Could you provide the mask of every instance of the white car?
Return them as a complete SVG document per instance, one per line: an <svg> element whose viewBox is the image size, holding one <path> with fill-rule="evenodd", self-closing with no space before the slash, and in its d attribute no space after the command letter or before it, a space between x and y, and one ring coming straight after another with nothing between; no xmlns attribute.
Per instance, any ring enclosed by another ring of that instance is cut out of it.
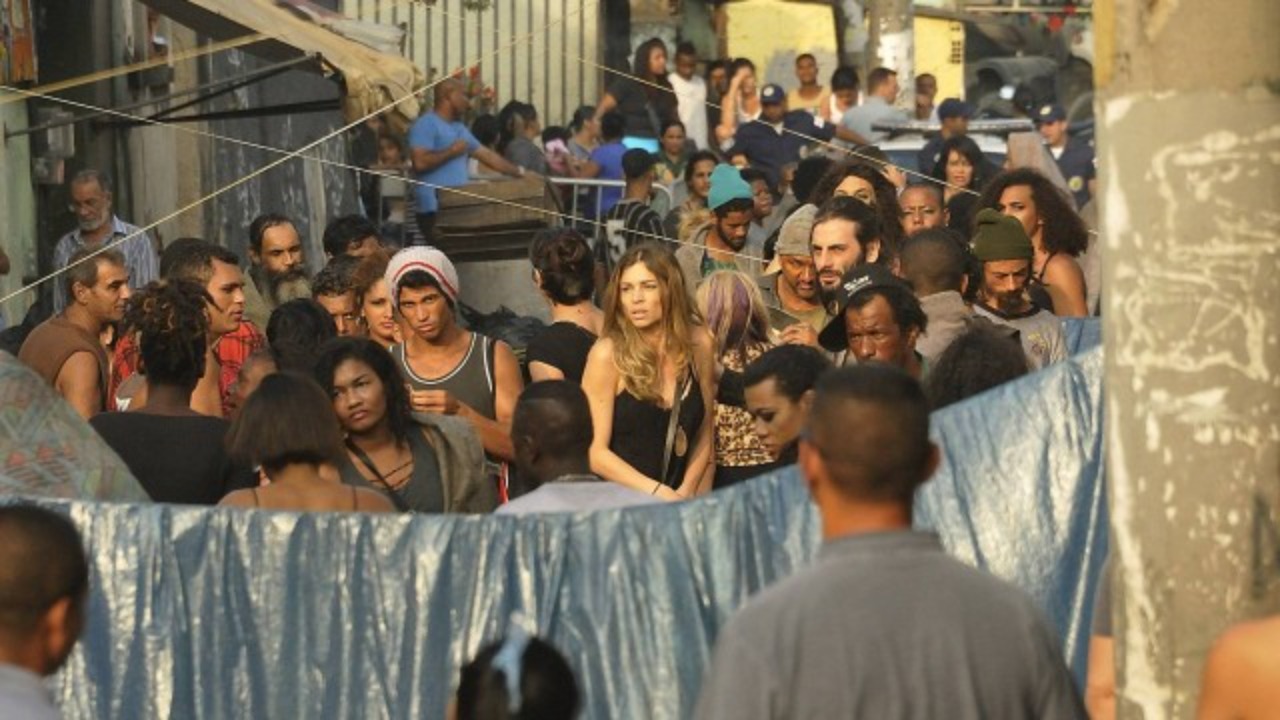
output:
<svg viewBox="0 0 1280 720"><path fill-rule="evenodd" d="M874 124L872 129L889 133L889 138L876 145L888 155L893 164L911 171L917 171L928 174L933 168L918 168L918 155L932 137L940 131L940 124L928 121L911 121L906 123ZM989 162L998 168L1003 167L1007 153L1007 135L1016 132L1034 132L1035 128L1031 121L1023 119L1011 120L970 120L967 135L977 143Z"/></svg>

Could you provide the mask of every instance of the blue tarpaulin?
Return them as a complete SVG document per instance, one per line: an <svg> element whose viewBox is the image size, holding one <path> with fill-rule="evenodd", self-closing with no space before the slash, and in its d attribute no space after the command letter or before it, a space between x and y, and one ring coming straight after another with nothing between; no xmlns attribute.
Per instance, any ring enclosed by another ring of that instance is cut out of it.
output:
<svg viewBox="0 0 1280 720"><path fill-rule="evenodd" d="M76 501L49 501L69 511L85 535L93 561L88 626L79 648L55 682L55 694L68 718L441 718L461 666L480 646L502 634L513 611L519 611L570 659L583 686L588 718L682 718L690 714L717 630L750 595L809 562L818 546L818 518L797 475L790 469L693 502L587 514L531 517L387 516L294 513ZM944 465L917 498L917 525L936 530L951 553L1009 580L1035 597L1059 632L1078 679L1083 675L1092 592L1107 544L1102 449L1101 349L1095 347L1065 362L934 414L934 436L943 449ZM1074 345L1082 350L1097 343L1096 322L1076 327Z"/></svg>

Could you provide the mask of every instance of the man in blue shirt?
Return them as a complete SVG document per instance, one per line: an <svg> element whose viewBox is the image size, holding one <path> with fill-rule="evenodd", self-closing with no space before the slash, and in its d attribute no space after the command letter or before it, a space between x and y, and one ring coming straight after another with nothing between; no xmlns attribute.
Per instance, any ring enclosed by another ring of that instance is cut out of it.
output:
<svg viewBox="0 0 1280 720"><path fill-rule="evenodd" d="M416 180L430 185L416 185L417 214L416 219L424 241L428 244L432 243L435 220L439 207L436 187L457 187L468 183L467 157L474 156L482 163L499 172L514 177L524 176L525 171L479 143L460 119L470 105L459 82L449 79L436 86L434 110L419 117L411 127L408 135L413 169Z"/></svg>
<svg viewBox="0 0 1280 720"><path fill-rule="evenodd" d="M887 133L873 130L874 123L906 123L910 118L906 112L893 106L901 89L895 71L882 67L877 67L868 74L867 87L867 95L863 103L848 110L841 121L843 128L850 130L866 139L860 144L876 144L887 138Z"/></svg>
<svg viewBox="0 0 1280 720"><path fill-rule="evenodd" d="M785 167L798 163L801 158L801 150L816 141L829 142L837 133L843 140L847 136L836 127L805 111L789 111L785 91L775 83L763 87L760 95L762 108L759 120L744 123L738 127L729 157L740 154L746 157L751 166L764 172L771 190L776 194ZM850 135L849 140L857 142L856 137Z"/></svg>
<svg viewBox="0 0 1280 720"><path fill-rule="evenodd" d="M1085 142L1069 137L1065 110L1061 105L1049 104L1041 107L1036 111L1035 120L1038 128L1057 164L1076 202L1077 209L1083 207L1093 196L1096 184L1096 170L1094 149Z"/></svg>

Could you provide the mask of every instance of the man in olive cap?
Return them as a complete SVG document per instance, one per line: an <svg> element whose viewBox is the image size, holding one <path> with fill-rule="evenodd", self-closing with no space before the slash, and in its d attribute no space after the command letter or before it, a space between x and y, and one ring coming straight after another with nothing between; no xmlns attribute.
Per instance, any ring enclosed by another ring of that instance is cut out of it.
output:
<svg viewBox="0 0 1280 720"><path fill-rule="evenodd" d="M983 267L977 301L974 307L975 314L1018 330L1023 348L1031 367L1038 369L1066 358L1061 321L1053 314L1041 308L1031 300L1027 291L1031 280L1033 256L1032 244L1020 221L988 207L977 214L971 251Z"/></svg>

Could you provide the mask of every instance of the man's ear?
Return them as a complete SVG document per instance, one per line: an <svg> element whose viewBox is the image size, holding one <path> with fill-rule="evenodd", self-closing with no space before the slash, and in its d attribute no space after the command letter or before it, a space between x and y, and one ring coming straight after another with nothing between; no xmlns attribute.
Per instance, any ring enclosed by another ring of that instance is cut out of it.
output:
<svg viewBox="0 0 1280 720"><path fill-rule="evenodd" d="M71 596L64 596L53 603L38 620L38 636L42 638L43 646L42 651L49 666L45 668L47 674L54 672L71 652L81 633L83 626L83 614L82 601Z"/></svg>
<svg viewBox="0 0 1280 720"><path fill-rule="evenodd" d="M929 451L924 470L925 470L924 476L921 481L922 484L930 479L936 472L940 464L941 458L940 449L936 443L929 442Z"/></svg>
<svg viewBox="0 0 1280 720"><path fill-rule="evenodd" d="M877 238L867 243L864 255L864 261L867 263L874 263L878 261L881 253L881 240Z"/></svg>
<svg viewBox="0 0 1280 720"><path fill-rule="evenodd" d="M812 388L804 392L799 399L798 403L802 412L803 416L807 419L811 410L815 396L815 392Z"/></svg>
<svg viewBox="0 0 1280 720"><path fill-rule="evenodd" d="M807 440L801 439L799 443L798 464L801 471L801 475L811 496L816 500L818 489L825 477L826 470L819 449Z"/></svg>
<svg viewBox="0 0 1280 720"><path fill-rule="evenodd" d="M909 350L914 352L921 332L919 328L913 327L907 332L906 339L906 344Z"/></svg>
<svg viewBox="0 0 1280 720"><path fill-rule="evenodd" d="M969 276L967 272L961 275L960 287L959 291L962 296L966 295L968 290L969 282Z"/></svg>

